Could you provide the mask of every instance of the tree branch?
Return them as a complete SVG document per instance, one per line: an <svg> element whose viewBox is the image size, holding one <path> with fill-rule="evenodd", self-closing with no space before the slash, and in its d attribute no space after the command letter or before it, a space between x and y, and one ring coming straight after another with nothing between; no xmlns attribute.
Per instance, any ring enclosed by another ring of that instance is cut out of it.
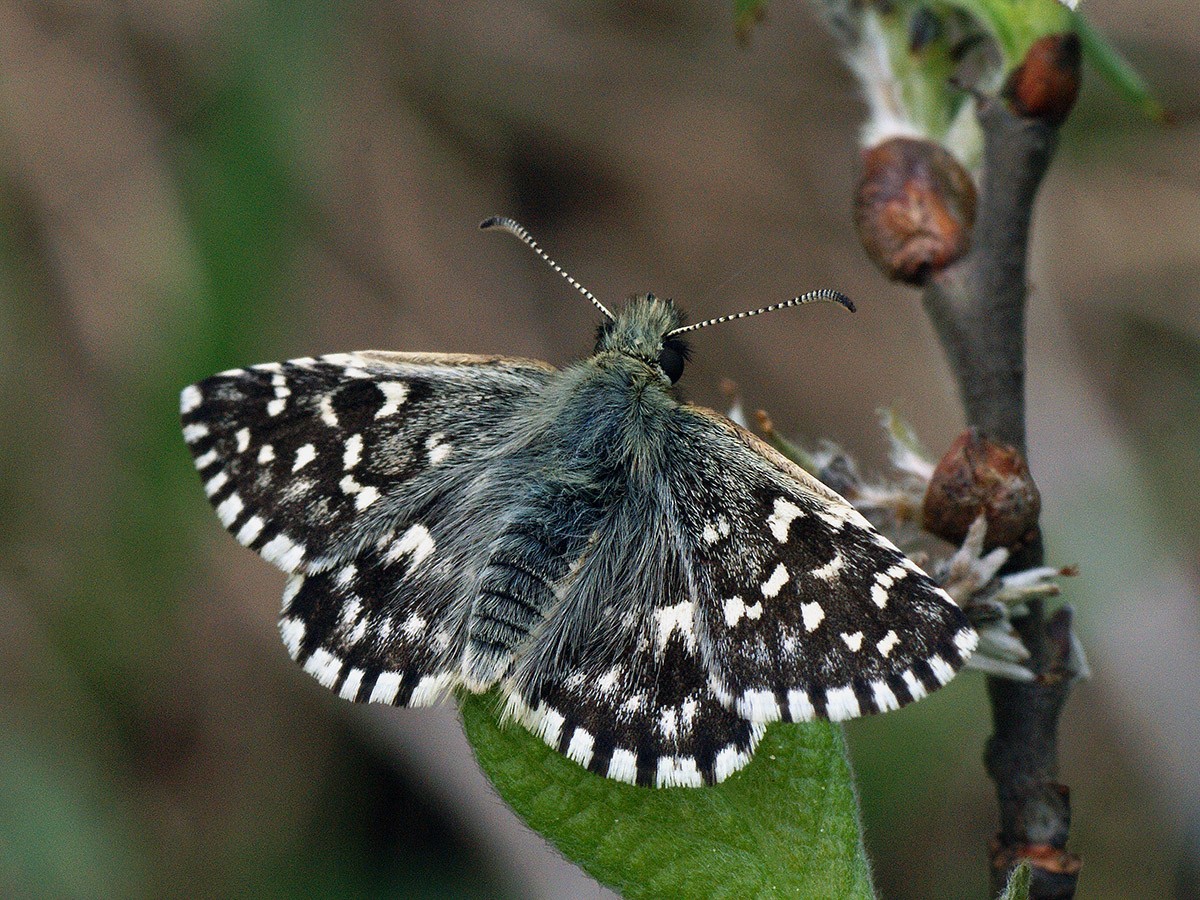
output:
<svg viewBox="0 0 1200 900"><path fill-rule="evenodd" d="M984 133L984 161L978 211L970 253L929 280L923 302L955 373L968 424L987 437L1025 451L1025 321L1027 248L1035 196L1057 144L1058 122L1051 119L1021 117L1001 98L980 98L978 118ZM1070 611L1064 609L1047 620L1040 600L1029 604L1029 614L1013 622L1033 657L1028 664L1039 677L1026 684L992 676L987 680L995 727L984 758L996 787L1002 823L992 848L993 887L1002 891L1009 870L1026 858L1034 868L1030 898L1070 898L1074 893L1080 861L1065 850L1070 820L1067 788L1057 783L1057 722L1069 689ZM1044 552L1037 530L1009 561L1010 570L1040 565Z"/></svg>

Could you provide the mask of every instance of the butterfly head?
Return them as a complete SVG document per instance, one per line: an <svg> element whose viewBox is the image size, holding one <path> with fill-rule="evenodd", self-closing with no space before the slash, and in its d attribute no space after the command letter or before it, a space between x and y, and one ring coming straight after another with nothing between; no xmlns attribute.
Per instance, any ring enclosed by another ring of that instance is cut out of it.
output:
<svg viewBox="0 0 1200 900"><path fill-rule="evenodd" d="M619 353L643 363L668 383L675 384L681 376L690 354L687 344L679 338L681 334L718 324L817 301L838 303L853 312L855 308L849 298L837 291L821 289L778 303L730 315L720 316L685 326L680 325L681 315L672 302L649 294L635 298L616 316L588 290L568 274L542 250L523 227L511 219L503 217L491 217L480 224L481 229L498 229L508 232L522 241L592 303L608 320L598 329L596 353Z"/></svg>
<svg viewBox="0 0 1200 900"><path fill-rule="evenodd" d="M597 331L596 353L615 352L632 357L648 365L673 385L678 381L690 356L690 349L683 339L670 334L680 326L680 313L671 301L648 293L634 298L612 319L602 324Z"/></svg>

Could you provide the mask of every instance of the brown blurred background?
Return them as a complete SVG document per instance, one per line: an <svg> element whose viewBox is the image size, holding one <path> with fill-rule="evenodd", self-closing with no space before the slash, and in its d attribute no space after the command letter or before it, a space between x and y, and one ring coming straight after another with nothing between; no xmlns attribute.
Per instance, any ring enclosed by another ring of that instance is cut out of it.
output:
<svg viewBox="0 0 1200 900"><path fill-rule="evenodd" d="M30 2L0 1L0 836L0 895L21 897L252 896L609 896L521 827L477 774L452 712L352 708L291 666L273 624L283 577L222 532L204 499L176 425L178 389L215 370L260 361L359 348L507 353L565 362L589 351L595 312L513 240L475 230L487 214L512 214L606 303L644 289L676 298L697 318L763 305L815 287L837 287L859 302L856 317L820 307L700 332L685 387L697 401L721 406L720 379L736 378L750 409L762 406L795 438L838 440L870 473L885 469L876 408L893 405L938 454L962 426L952 382L914 292L884 283L860 252L849 218L862 106L810 6L776 0L748 48L733 41L730 2L517 0L490 3ZM1037 209L1030 337L1030 460L1042 489L1051 561L1083 567L1067 588L1095 675L1072 696L1062 727L1062 779L1073 788L1073 849L1084 857L1081 898L1200 896L1200 185L1195 86L1200 80L1200 29L1191 0L1089 0L1087 13L1140 67L1180 122L1167 130L1140 119L1091 74ZM989 722L982 680L970 673L924 704L848 727L878 887L885 898L983 897L995 804L980 762Z"/></svg>

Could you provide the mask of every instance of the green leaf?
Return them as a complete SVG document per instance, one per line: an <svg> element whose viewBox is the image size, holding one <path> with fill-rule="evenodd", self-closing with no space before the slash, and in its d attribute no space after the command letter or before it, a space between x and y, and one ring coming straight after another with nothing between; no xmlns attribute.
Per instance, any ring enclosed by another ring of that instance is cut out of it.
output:
<svg viewBox="0 0 1200 900"><path fill-rule="evenodd" d="M1148 86L1139 73L1119 54L1115 48L1080 15L1075 17L1075 29L1080 39L1084 57L1109 83L1120 96L1153 120L1164 124L1169 116L1158 100L1153 97Z"/></svg>
<svg viewBox="0 0 1200 900"><path fill-rule="evenodd" d="M1031 870L1028 862L1023 862L1011 872L1007 885L998 900L1029 900L1030 894Z"/></svg>
<svg viewBox="0 0 1200 900"><path fill-rule="evenodd" d="M479 762L505 801L533 828L594 877L630 898L757 897L872 898L869 869L862 845L857 804L842 728L828 723L769 727L750 764L718 786L695 789L653 789L626 785L589 773L516 724L500 725L495 693L464 698L461 707L465 730Z"/></svg>

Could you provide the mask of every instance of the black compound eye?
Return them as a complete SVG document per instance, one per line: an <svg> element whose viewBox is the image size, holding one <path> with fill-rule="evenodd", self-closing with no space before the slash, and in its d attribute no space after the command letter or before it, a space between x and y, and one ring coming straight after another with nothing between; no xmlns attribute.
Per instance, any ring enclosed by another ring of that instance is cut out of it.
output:
<svg viewBox="0 0 1200 900"><path fill-rule="evenodd" d="M658 364L672 384L676 383L682 375L688 355L688 349L682 341L668 340L664 344L658 355Z"/></svg>

